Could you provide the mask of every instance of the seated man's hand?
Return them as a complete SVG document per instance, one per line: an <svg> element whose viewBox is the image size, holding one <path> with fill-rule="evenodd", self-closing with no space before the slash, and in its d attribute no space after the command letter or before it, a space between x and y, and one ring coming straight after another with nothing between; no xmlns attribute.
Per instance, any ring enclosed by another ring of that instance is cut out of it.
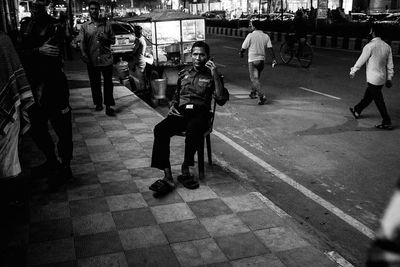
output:
<svg viewBox="0 0 400 267"><path fill-rule="evenodd" d="M168 113L169 116L182 116L179 111L174 107L176 106L171 106Z"/></svg>
<svg viewBox="0 0 400 267"><path fill-rule="evenodd" d="M210 69L212 75L218 74L217 69L217 67L213 61L213 59L211 59L207 61L205 65L206 67Z"/></svg>

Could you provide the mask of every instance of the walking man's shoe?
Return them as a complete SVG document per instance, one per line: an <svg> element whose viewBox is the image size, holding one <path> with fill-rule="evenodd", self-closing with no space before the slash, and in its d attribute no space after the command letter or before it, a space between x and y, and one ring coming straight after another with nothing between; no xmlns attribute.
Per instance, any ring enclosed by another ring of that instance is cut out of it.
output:
<svg viewBox="0 0 400 267"><path fill-rule="evenodd" d="M259 100L258 105L264 105L267 100L266 96L261 96Z"/></svg>
<svg viewBox="0 0 400 267"><path fill-rule="evenodd" d="M95 110L98 111L102 111L103 110L103 106L101 105L96 105Z"/></svg>
<svg viewBox="0 0 400 267"><path fill-rule="evenodd" d="M382 124L384 123L377 125L374 126L378 129L385 130L393 130L393 126L390 124Z"/></svg>
<svg viewBox="0 0 400 267"><path fill-rule="evenodd" d="M115 114L115 113L114 109L108 106L106 106L106 112L105 110L106 115L110 116L114 116Z"/></svg>
<svg viewBox="0 0 400 267"><path fill-rule="evenodd" d="M349 109L355 119L359 119L360 118L360 114L354 110L355 109L350 107Z"/></svg>
<svg viewBox="0 0 400 267"><path fill-rule="evenodd" d="M252 99L256 99L257 97L257 93L254 91L252 91L249 95L250 98Z"/></svg>

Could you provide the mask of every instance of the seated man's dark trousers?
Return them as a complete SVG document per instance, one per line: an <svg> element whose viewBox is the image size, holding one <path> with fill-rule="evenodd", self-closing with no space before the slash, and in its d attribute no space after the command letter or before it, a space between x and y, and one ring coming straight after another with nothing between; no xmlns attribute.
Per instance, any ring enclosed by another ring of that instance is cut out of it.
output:
<svg viewBox="0 0 400 267"><path fill-rule="evenodd" d="M103 100L101 86L101 75L103 75L104 86L104 104L107 106L114 106L115 104L113 93L113 84L112 80L113 70L113 66L96 67L89 64L87 66L91 89L93 101L95 105L103 105Z"/></svg>
<svg viewBox="0 0 400 267"><path fill-rule="evenodd" d="M181 107L177 110L184 116L176 116L170 115L154 127L154 142L153 146L151 167L157 168L161 170L171 167L170 162L170 141L171 137L185 131L186 140L185 138L185 152L183 164L187 166L194 166L194 156L204 136L204 132L207 130L209 117L209 111L203 107L202 108L196 107L192 110Z"/></svg>
<svg viewBox="0 0 400 267"><path fill-rule="evenodd" d="M368 85L363 98L354 108L355 112L361 114L364 109L373 101L374 101L380 114L382 118L382 124L391 124L391 119L387 111L382 92L383 85L379 85L379 86L368 83Z"/></svg>

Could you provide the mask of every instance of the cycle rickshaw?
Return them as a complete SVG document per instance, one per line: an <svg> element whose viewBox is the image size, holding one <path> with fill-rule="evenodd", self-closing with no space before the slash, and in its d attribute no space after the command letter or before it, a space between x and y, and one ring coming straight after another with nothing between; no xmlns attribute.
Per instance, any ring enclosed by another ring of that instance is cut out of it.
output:
<svg viewBox="0 0 400 267"><path fill-rule="evenodd" d="M142 27L143 35L147 41L146 56L150 59L147 63L145 72L146 88L150 94L152 106L157 106L160 100L166 99L168 95L173 94L177 84L178 76L178 72L186 66L191 66L192 62L190 49L195 41L205 41L205 21L203 17L173 10L157 10L152 12L135 17L118 19L127 22L133 25L138 25Z"/></svg>

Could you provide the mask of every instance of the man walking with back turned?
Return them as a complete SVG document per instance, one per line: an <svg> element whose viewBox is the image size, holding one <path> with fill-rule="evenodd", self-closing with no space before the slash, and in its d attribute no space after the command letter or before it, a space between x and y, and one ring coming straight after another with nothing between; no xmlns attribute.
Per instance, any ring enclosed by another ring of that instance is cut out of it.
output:
<svg viewBox="0 0 400 267"><path fill-rule="evenodd" d="M263 32L260 28L260 21L254 20L252 23L253 32L247 35L245 40L242 45L240 52L240 57L243 57L245 50L249 49L248 56L248 62L249 72L251 84L251 92L249 96L253 99L257 98L257 92L259 99L258 105L264 105L267 99L266 96L266 89L261 90L260 77L261 73L264 68L265 56L265 51L267 47L273 59L272 64L272 68L276 64L275 55L273 50L271 41L268 35Z"/></svg>

